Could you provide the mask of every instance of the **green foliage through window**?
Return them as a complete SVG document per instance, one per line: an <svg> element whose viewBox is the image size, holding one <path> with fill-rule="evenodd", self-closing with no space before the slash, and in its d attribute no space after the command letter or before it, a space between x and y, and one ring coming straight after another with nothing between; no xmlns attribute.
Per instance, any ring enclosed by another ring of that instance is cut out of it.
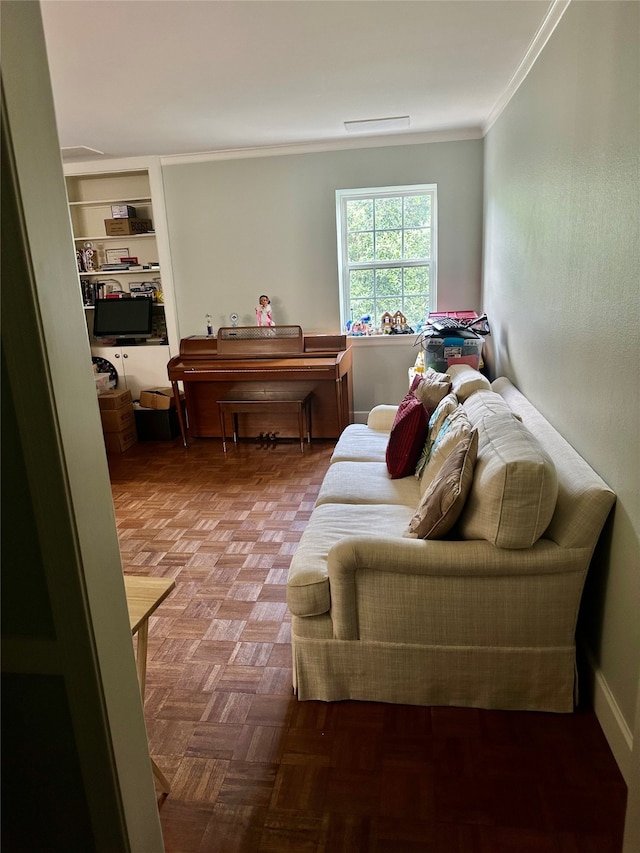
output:
<svg viewBox="0 0 640 853"><path fill-rule="evenodd" d="M429 311L435 307L436 185L422 185L369 190L345 190L336 192L340 255L341 309L343 324L369 315L374 327L380 326L382 315L386 312L393 314L399 310L406 316L409 324L415 329L423 324Z"/></svg>

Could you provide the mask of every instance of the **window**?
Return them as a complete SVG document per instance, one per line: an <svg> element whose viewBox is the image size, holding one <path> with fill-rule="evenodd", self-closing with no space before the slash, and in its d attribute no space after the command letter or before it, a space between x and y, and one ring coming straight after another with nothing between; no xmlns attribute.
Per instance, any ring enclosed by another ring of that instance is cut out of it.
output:
<svg viewBox="0 0 640 853"><path fill-rule="evenodd" d="M370 315L372 326L379 327L384 312L392 314L400 310L414 329L423 323L430 310L434 310L436 297L437 187L433 184L371 189L340 190L336 191L341 322L344 329L348 321L356 321Z"/></svg>

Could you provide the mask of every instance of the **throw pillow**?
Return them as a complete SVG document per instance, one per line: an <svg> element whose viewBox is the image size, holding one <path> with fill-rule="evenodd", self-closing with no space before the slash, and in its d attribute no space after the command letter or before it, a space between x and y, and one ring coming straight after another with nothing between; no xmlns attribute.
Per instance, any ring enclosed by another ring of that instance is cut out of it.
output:
<svg viewBox="0 0 640 853"><path fill-rule="evenodd" d="M448 374L439 373L431 368L428 368L422 376L417 376L412 385L412 391L421 401L426 408L430 416L434 411L440 402L451 390L451 380Z"/></svg>
<svg viewBox="0 0 640 853"><path fill-rule="evenodd" d="M471 433L471 425L469 419L463 407L459 404L453 412L447 416L434 441L429 458L420 481L420 489L421 495L427 489L458 442Z"/></svg>
<svg viewBox="0 0 640 853"><path fill-rule="evenodd" d="M426 440L421 454L416 465L415 474L416 478L420 479L431 454L434 442L447 417L455 411L458 405L458 401L454 393L449 393L442 399L429 419L428 431Z"/></svg>
<svg viewBox="0 0 640 853"><path fill-rule="evenodd" d="M440 402L429 419L427 435L425 443L416 465L415 474L416 478L420 479L430 456L435 439L445 420L456 409L458 404L456 396L452 393L448 393Z"/></svg>
<svg viewBox="0 0 640 853"><path fill-rule="evenodd" d="M425 441L428 425L426 409L419 399L410 391L405 397L399 407L389 438L386 450L386 460L387 468L392 479L404 477L412 473Z"/></svg>
<svg viewBox="0 0 640 853"><path fill-rule="evenodd" d="M472 485L474 465L476 460L478 444L478 432L474 430L466 437L459 441L424 494L404 536L413 538L434 539L441 538L449 532L459 518Z"/></svg>

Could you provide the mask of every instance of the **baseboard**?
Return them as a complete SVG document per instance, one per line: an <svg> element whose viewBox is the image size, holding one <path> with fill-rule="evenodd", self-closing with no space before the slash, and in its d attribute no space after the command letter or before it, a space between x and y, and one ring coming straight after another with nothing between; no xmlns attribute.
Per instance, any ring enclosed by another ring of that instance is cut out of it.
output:
<svg viewBox="0 0 640 853"><path fill-rule="evenodd" d="M584 656L585 670L583 674L591 681L586 687L597 718L626 784L629 785L631 772L631 759L633 747L633 734L625 720L602 672L596 663L588 648L582 643L581 650Z"/></svg>
<svg viewBox="0 0 640 853"><path fill-rule="evenodd" d="M354 411L354 423L361 424L366 424L369 413L368 409L367 411Z"/></svg>

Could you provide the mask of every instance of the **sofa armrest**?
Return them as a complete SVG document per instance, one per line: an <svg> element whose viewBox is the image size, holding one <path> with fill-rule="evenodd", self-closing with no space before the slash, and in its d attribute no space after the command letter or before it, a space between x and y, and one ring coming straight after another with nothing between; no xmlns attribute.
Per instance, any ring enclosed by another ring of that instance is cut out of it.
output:
<svg viewBox="0 0 640 853"><path fill-rule="evenodd" d="M468 588L468 596L478 595L478 582L486 578L487 588L502 579L514 578L516 583L537 583L540 576L575 575L567 584L577 593L578 602L590 556L587 549L566 549L549 540L540 539L531 549L511 550L501 549L484 540L467 541L398 539L379 537L347 537L329 550L327 566L330 584L331 606L334 635L337 639L352 640L360 637L358 608L366 606L365 574L379 573L371 588L384 587L384 596L389 603L401 596L408 587L409 575L418 585L449 586L464 578L464 583L457 583L458 589ZM430 601L425 599L418 606L424 607L425 619L429 618ZM477 583L466 583L472 579Z"/></svg>
<svg viewBox="0 0 640 853"><path fill-rule="evenodd" d="M368 427L375 430L390 432L392 428L398 409L397 405L377 405L369 413L367 423Z"/></svg>

